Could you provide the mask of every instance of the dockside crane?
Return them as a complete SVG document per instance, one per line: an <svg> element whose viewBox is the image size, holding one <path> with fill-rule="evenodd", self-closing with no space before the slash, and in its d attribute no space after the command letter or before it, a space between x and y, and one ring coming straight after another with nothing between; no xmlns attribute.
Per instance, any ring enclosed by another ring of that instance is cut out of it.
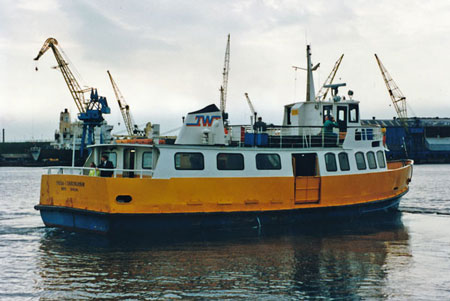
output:
<svg viewBox="0 0 450 301"><path fill-rule="evenodd" d="M116 96L117 100L123 119L129 136L133 137L134 136L145 136L145 132L139 129L137 125L135 123L130 111L130 107L129 106L126 102L116 83L112 77L111 72L110 74L109 69L107 72L111 82L114 92Z"/></svg>
<svg viewBox="0 0 450 301"><path fill-rule="evenodd" d="M228 80L229 71L230 53L230 34L228 34L227 44L226 49L224 63L223 74L222 72L223 78L223 82L221 87L220 88L220 109L225 120L226 118L226 113L225 115L226 105L227 92Z"/></svg>
<svg viewBox="0 0 450 301"><path fill-rule="evenodd" d="M336 74L344 56L344 54L342 54L338 60L336 62L331 72L320 89L315 99L317 101L323 101L325 100L330 88L331 83L332 84Z"/></svg>
<svg viewBox="0 0 450 301"><path fill-rule="evenodd" d="M78 81L70 69L66 59L62 54L63 52L59 45L57 40L53 38L48 38L44 43L34 60L39 60L42 55L45 54L48 49L52 49L54 55L58 65L57 66L60 70L79 111L78 118L83 124L83 129L80 150L80 156L83 157L83 152L86 145L86 135L88 139L87 145L92 144L94 139L94 133L95 127L100 127L104 121L103 114L109 114L110 110L105 97L99 96L95 88L82 89ZM88 100L85 96L86 92L90 92L90 96ZM100 143L103 143L103 138L100 134Z"/></svg>
<svg viewBox="0 0 450 301"><path fill-rule="evenodd" d="M248 95L248 93L243 94L245 95L246 99L253 117L254 119L254 121L256 121L257 113L255 110L255 109Z"/></svg>
<svg viewBox="0 0 450 301"><path fill-rule="evenodd" d="M406 98L401 91L389 73L381 62L376 53L375 57L383 77L384 81L393 104L398 116L403 124L405 123L408 116L407 113Z"/></svg>

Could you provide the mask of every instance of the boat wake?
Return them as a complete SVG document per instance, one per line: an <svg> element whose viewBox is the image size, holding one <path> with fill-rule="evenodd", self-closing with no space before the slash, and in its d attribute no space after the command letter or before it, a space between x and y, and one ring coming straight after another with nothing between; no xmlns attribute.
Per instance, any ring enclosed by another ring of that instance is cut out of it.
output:
<svg viewBox="0 0 450 301"><path fill-rule="evenodd" d="M423 214L427 214L444 215L450 215L450 209L434 208L424 208L406 207L401 207L399 210L403 213Z"/></svg>

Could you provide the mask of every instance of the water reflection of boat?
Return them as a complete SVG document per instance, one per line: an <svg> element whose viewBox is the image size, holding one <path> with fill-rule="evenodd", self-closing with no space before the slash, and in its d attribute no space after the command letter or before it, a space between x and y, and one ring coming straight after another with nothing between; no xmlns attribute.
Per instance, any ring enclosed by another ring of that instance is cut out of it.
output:
<svg viewBox="0 0 450 301"><path fill-rule="evenodd" d="M353 93L346 99L338 95L338 88L346 84L331 85L333 98L325 102L315 100L310 47L307 51L308 70L307 101L285 105L283 125L278 127L254 126L228 126L224 113L213 104L187 115L175 144L151 144L97 144L92 147L92 152L85 164L85 168L58 168L56 174L43 175L40 203L36 207L47 226L104 233L113 232L178 230L187 227L203 228L216 227L256 227L313 222L325 223L335 219L352 219L377 213L385 214L396 210L402 196L408 192L412 174L412 161L387 162L382 141L381 128L360 125L359 101L352 99ZM116 169L108 171L115 177L87 177L90 163L98 163L107 153ZM335 115L337 122L331 122Z"/></svg>
<svg viewBox="0 0 450 301"><path fill-rule="evenodd" d="M344 224L331 224L318 229L272 228L269 233L254 231L221 231L207 230L199 232L186 232L158 238L153 237L124 235L117 237L101 237L79 233L75 234L57 230L50 231L41 239L38 263L40 279L38 288L46 293L73 299L95 293L97 298L113 294L117 298L125 297L134 299L151 298L163 298L169 292L175 297L191 299L237 298L250 299L305 299L310 298L347 299L379 299L384 297L384 288L389 276L384 269L400 257L407 261L412 260L407 229L402 225L399 214L388 218ZM68 287L77 287L75 291Z"/></svg>

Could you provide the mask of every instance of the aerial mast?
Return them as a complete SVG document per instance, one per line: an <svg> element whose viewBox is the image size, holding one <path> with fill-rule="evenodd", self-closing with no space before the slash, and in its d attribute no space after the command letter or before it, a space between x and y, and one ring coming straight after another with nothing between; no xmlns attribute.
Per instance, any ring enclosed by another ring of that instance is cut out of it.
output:
<svg viewBox="0 0 450 301"><path fill-rule="evenodd" d="M384 80L393 104L399 118L403 121L407 119L407 115L406 98L401 91L389 73L381 62L376 53L375 56L376 59Z"/></svg>
<svg viewBox="0 0 450 301"><path fill-rule="evenodd" d="M311 60L311 56L310 45L307 45L307 89L306 100L307 102L311 101L315 101L315 92L313 74L313 66Z"/></svg>
<svg viewBox="0 0 450 301"><path fill-rule="evenodd" d="M306 101L314 101L315 99L315 90L314 85L313 74L312 72L317 70L320 66L320 62L314 66L313 66L311 62L311 58L310 45L307 45L307 68L304 68L296 66L292 66L292 68L296 71L299 69L307 71L307 87L306 91L307 91L306 97Z"/></svg>
<svg viewBox="0 0 450 301"><path fill-rule="evenodd" d="M226 49L224 62L224 66L222 76L223 74L223 81L222 85L220 89L220 109L223 115L225 113L226 107L227 90L228 82L229 69L230 55L230 34L228 34L227 44Z"/></svg>

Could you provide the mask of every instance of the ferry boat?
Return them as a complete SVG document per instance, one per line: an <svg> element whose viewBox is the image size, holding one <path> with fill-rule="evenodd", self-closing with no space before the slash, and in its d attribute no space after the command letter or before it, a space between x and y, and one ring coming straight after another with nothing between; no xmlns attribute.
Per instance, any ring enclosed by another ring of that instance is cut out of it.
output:
<svg viewBox="0 0 450 301"><path fill-rule="evenodd" d="M337 219L353 219L375 214L386 214L397 210L401 197L407 193L412 176L412 160L386 162L383 135L380 126L360 125L359 101L353 99L353 93L348 93L348 98L339 96L338 89L346 84L331 84L332 96L329 101L316 101L312 73L311 52L307 47L308 79L306 101L285 105L282 126L265 126L259 129L249 125L228 125L221 110L214 104L187 114L180 132L174 143L164 143L156 136L145 145L131 142L93 145L84 167L50 167L48 174L42 175L40 203L34 207L39 210L45 226L75 230L105 233L120 231L127 233L139 231L156 232L160 230L176 231L191 228L207 229L212 228L261 227L313 222L324 223ZM91 162L100 163L101 156L106 154L114 166L111 177L88 176ZM324 120L331 115L335 116L337 123L331 130L324 131Z"/></svg>

